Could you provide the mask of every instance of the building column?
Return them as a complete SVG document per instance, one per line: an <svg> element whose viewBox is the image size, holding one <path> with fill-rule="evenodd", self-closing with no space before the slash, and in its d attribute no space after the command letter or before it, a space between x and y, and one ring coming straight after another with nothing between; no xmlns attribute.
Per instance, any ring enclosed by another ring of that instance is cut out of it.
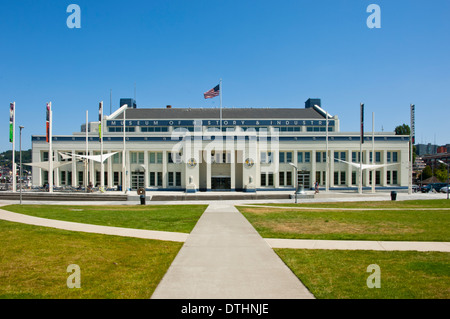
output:
<svg viewBox="0 0 450 319"><path fill-rule="evenodd" d="M77 187L77 163L75 155L76 151L74 150L72 150L72 165L71 163L72 169L71 168L72 174L71 183L72 187Z"/></svg>
<svg viewBox="0 0 450 319"><path fill-rule="evenodd" d="M210 190L211 190L211 152L210 150L206 150L206 163L207 167L206 172L206 185L207 191Z"/></svg>
<svg viewBox="0 0 450 319"><path fill-rule="evenodd" d="M352 186L352 180L353 166L348 164L347 163L346 181L347 188ZM351 162L352 156L352 151L347 151L347 158L349 162ZM357 173L357 178L356 184L359 185L359 175L360 171L359 167L356 169ZM359 153L359 151L356 152ZM358 156L357 159L358 161ZM359 164L359 161L358 162Z"/></svg>
<svg viewBox="0 0 450 319"><path fill-rule="evenodd" d="M168 152L167 151L163 151L162 154L163 154L162 165L162 187L163 189L167 188L167 174L168 156L167 157Z"/></svg>
<svg viewBox="0 0 450 319"><path fill-rule="evenodd" d="M107 187L110 188L114 187L113 186L113 180L114 178L112 168L112 156L110 156L107 160L107 171L106 169L108 176ZM108 154L112 153L112 151L108 151Z"/></svg>
<svg viewBox="0 0 450 319"><path fill-rule="evenodd" d="M329 182L330 188L333 187L334 187L334 150L332 149L330 149L330 156L329 160L330 165L329 172Z"/></svg>
<svg viewBox="0 0 450 319"><path fill-rule="evenodd" d="M144 188L148 188L149 186L149 156L148 151L144 151Z"/></svg>
<svg viewBox="0 0 450 319"><path fill-rule="evenodd" d="M386 178L387 172L387 167L382 167L381 170L381 183L383 187L386 187L387 185L387 176ZM383 150L381 154L382 156L381 160L382 164L387 164L387 151L385 150Z"/></svg>
<svg viewBox="0 0 450 319"><path fill-rule="evenodd" d="M236 178L236 156L234 148L230 151L230 162L231 160L230 167L231 185L231 190L235 190Z"/></svg>
<svg viewBox="0 0 450 319"><path fill-rule="evenodd" d="M273 179L274 177L273 186L275 188L279 188L279 176L280 168L279 155L279 151L272 151L273 157L273 161L272 165L277 169L273 171Z"/></svg>
<svg viewBox="0 0 450 319"><path fill-rule="evenodd" d="M316 152L317 151L313 150L311 152L311 166L310 181L311 187L312 185L313 189L316 181ZM319 183L321 182L319 181L318 181Z"/></svg>

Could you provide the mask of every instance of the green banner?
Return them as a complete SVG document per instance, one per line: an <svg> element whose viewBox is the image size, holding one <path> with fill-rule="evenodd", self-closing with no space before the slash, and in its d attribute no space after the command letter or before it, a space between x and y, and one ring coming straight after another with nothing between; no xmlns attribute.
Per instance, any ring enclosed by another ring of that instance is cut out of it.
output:
<svg viewBox="0 0 450 319"><path fill-rule="evenodd" d="M13 142L13 137L14 139L13 134L13 123L10 123L10 129L9 140L12 144Z"/></svg>
<svg viewBox="0 0 450 319"><path fill-rule="evenodd" d="M101 125L100 123L98 127L99 135L99 139L101 139Z"/></svg>

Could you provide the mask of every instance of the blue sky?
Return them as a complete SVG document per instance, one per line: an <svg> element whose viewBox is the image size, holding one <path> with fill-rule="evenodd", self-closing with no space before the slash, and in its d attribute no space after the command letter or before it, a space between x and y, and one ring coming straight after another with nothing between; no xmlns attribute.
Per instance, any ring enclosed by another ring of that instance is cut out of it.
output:
<svg viewBox="0 0 450 319"><path fill-rule="evenodd" d="M393 131L396 125L409 122L409 104L416 104L416 142L449 144L448 124L450 101L450 0L419 1L411 0L337 0L241 1L159 0L146 1L24 0L18 1L3 1L0 7L0 103L4 110L0 120L4 133L0 143L0 152L12 148L8 140L9 102L16 101L17 149L18 145L18 125L24 125L22 148L31 148L31 135L45 134L45 103L52 100L55 135L71 135L85 122L85 111L89 110L89 120L96 121L99 101L104 101L105 113L109 114L111 89L114 112L121 97L133 97L135 82L138 107L165 107L168 103L175 107L219 107L219 98L205 100L202 94L223 80L223 107L303 107L308 98L321 98L323 107L341 119L341 131L359 131L359 103L365 103L366 130L371 132L371 115L374 111L376 131ZM381 7L381 29L369 29L366 24L367 16L366 8L371 2ZM79 4L81 11L81 29L69 29L66 24L68 4Z"/></svg>

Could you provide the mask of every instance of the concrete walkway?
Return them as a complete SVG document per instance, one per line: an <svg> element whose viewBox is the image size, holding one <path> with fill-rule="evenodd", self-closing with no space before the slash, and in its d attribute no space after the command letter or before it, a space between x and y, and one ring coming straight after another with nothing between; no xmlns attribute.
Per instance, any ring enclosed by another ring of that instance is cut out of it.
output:
<svg viewBox="0 0 450 319"><path fill-rule="evenodd" d="M232 204L213 204L209 205L190 235L152 296L153 299L254 299L310 299L315 298L273 251L250 224Z"/></svg>
<svg viewBox="0 0 450 319"><path fill-rule="evenodd" d="M13 222L17 222L27 224L54 228L66 230L111 235L140 238L182 242L186 241L189 234L185 233L170 232L146 230L104 226L56 220L37 217L23 214L15 213L0 209L0 219Z"/></svg>

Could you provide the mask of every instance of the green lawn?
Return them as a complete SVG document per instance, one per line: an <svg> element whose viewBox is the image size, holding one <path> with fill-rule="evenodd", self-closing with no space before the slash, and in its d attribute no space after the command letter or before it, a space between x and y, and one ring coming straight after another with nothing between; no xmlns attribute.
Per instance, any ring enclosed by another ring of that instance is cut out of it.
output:
<svg viewBox="0 0 450 319"><path fill-rule="evenodd" d="M132 206L78 206L56 205L10 205L1 207L1 209L23 214L52 219L90 224L140 229L190 233L200 217L208 205L178 205Z"/></svg>
<svg viewBox="0 0 450 319"><path fill-rule="evenodd" d="M391 210L387 207L382 210L341 211L338 209L346 206L341 203L326 204L330 209L325 210L269 208L265 207L237 207L264 238L320 239L343 240L385 240L408 241L450 241L450 210L434 210L430 211L408 210L408 205L419 208L421 203L427 207L441 206L443 202L421 201L405 203L405 210ZM379 207L388 204L369 202L357 203L358 207ZM400 202L391 204L399 207ZM348 206L357 204L349 202Z"/></svg>
<svg viewBox="0 0 450 319"><path fill-rule="evenodd" d="M276 252L303 283L312 292L316 298L325 299L431 299L450 299L450 254L441 252L421 252L403 251L395 252L373 251L310 250L288 249L275 249ZM367 271L367 267L372 264L380 266L380 288L367 288L367 280L372 273Z"/></svg>
<svg viewBox="0 0 450 319"><path fill-rule="evenodd" d="M0 220L0 241L2 245L0 252L0 299L11 298L21 299L30 298L62 299L75 298L97 298L104 299L111 298L115 299L124 298L149 298L164 275L181 247L182 243L170 242L75 232L9 222ZM67 272L67 267L72 264L77 264L81 271L81 288L67 288L67 278L72 274Z"/></svg>

